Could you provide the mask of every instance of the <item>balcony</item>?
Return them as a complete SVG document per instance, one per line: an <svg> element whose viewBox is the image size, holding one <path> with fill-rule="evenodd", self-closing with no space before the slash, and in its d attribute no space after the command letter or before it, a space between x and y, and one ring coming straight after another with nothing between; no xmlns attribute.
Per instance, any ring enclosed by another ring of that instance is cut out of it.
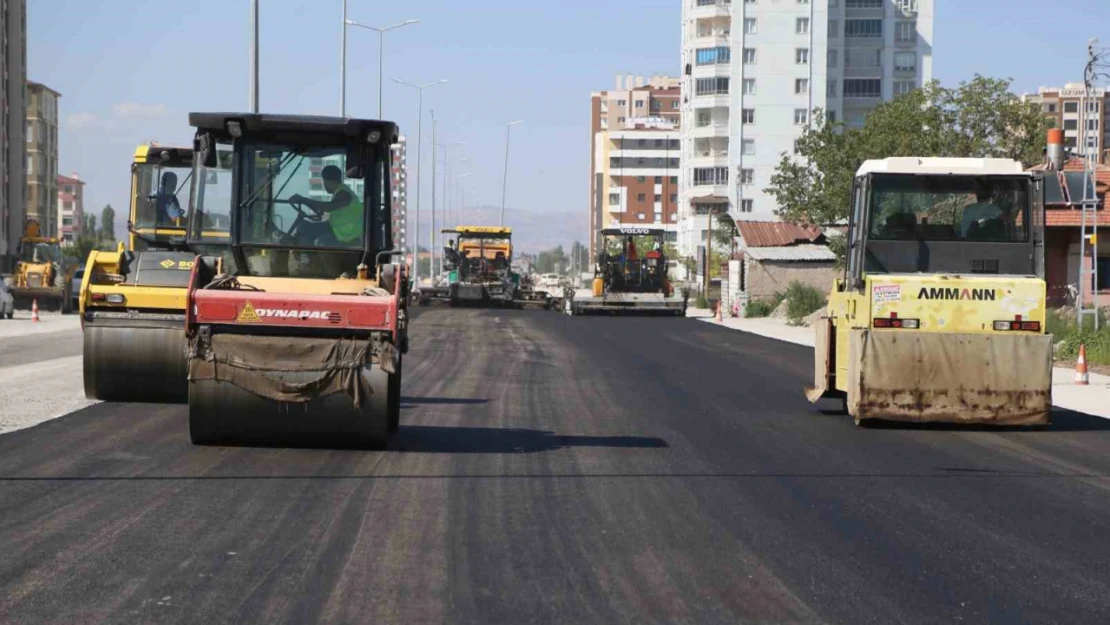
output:
<svg viewBox="0 0 1110 625"><path fill-rule="evenodd" d="M731 4L730 0L695 0L694 6L691 12L691 17L700 18L727 16L731 15Z"/></svg>
<svg viewBox="0 0 1110 625"><path fill-rule="evenodd" d="M695 126L690 132L690 136L696 138L721 137L727 137L729 132L729 124L726 120L721 122L712 122L708 124Z"/></svg>

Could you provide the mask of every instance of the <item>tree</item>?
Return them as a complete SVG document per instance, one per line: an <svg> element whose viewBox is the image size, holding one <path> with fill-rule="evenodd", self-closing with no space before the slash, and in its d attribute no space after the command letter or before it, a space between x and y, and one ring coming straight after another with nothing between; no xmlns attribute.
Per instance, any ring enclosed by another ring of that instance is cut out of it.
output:
<svg viewBox="0 0 1110 625"><path fill-rule="evenodd" d="M93 214L85 214L85 221L83 229L83 234L95 239L97 236L97 217Z"/></svg>
<svg viewBox="0 0 1110 625"><path fill-rule="evenodd" d="M535 264L535 273L554 273L560 271L564 271L568 268L567 255L560 244L555 248L540 252L537 256Z"/></svg>
<svg viewBox="0 0 1110 625"><path fill-rule="evenodd" d="M1045 134L1051 125L1035 104L1025 103L1009 91L1010 80L976 76L969 82L964 82L955 88L944 88L936 81L879 105L866 118L862 128L850 128L838 123L829 123L820 108L814 112L814 124L804 130L797 143L797 156L783 154L767 190L778 201L780 218L793 223L828 224L846 221L851 203L851 188L855 173L864 160L900 156L979 157L1009 158L1020 161L1027 167L1041 162Z"/></svg>
<svg viewBox="0 0 1110 625"><path fill-rule="evenodd" d="M737 227L732 217L724 212L716 213L713 226L713 244L715 252L718 248L723 251L727 250L728 254L731 255L734 243L734 239L738 234Z"/></svg>
<svg viewBox="0 0 1110 625"><path fill-rule="evenodd" d="M109 203L102 210L101 214L100 239L106 242L110 242L115 240L114 223L115 212Z"/></svg>

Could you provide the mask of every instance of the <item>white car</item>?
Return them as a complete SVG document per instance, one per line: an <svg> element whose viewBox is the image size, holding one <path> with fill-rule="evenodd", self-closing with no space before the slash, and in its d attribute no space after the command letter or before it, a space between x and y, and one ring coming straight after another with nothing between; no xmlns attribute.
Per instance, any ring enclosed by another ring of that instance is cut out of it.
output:
<svg viewBox="0 0 1110 625"><path fill-rule="evenodd" d="M5 279L0 278L0 319L4 318L11 319L14 317L14 299L11 293L9 292L7 283Z"/></svg>

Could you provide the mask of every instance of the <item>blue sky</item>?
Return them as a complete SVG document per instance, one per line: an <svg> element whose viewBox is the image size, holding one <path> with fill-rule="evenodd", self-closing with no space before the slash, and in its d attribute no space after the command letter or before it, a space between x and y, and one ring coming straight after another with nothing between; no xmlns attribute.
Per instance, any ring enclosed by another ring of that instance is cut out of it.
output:
<svg viewBox="0 0 1110 625"><path fill-rule="evenodd" d="M679 72L680 12L678 0L563 0L559 2L492 0L349 0L349 19L380 27L416 17L423 21L386 35L384 117L398 122L415 139L416 93L388 82L392 76L411 82L452 81L425 91L425 108L435 109L444 141L467 141L462 149L479 203L499 204L505 123L518 118L526 123L513 129L508 205L579 223L586 233L589 154L589 93L611 87L617 72L648 75ZM60 173L78 172L87 182L86 209L98 212L106 202L126 211L129 182L128 163L135 145L147 141L189 143L189 110L245 110L248 106L249 0L194 0L190 2L136 2L132 0L28 0L28 76L61 92ZM949 85L977 74L1013 78L1016 92L1080 79L1089 36L1110 44L1110 1L1068 0L1051 9L1034 0L935 0L934 77ZM263 111L321 114L338 113L340 0L261 0L261 107ZM377 34L353 28L348 33L348 115L374 117L377 109ZM427 210L429 175L425 175L424 206Z"/></svg>

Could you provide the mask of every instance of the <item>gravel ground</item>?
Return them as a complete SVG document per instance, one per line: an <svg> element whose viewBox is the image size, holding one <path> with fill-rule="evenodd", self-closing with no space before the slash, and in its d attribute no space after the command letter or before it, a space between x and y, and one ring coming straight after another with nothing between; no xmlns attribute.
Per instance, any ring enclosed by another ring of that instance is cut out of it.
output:
<svg viewBox="0 0 1110 625"><path fill-rule="evenodd" d="M0 320L0 357L4 354L3 338L8 337L41 334L63 331L80 331L80 318L76 315L63 315L56 313L40 313L40 322L31 322L31 311L16 310L14 319L6 319Z"/></svg>

